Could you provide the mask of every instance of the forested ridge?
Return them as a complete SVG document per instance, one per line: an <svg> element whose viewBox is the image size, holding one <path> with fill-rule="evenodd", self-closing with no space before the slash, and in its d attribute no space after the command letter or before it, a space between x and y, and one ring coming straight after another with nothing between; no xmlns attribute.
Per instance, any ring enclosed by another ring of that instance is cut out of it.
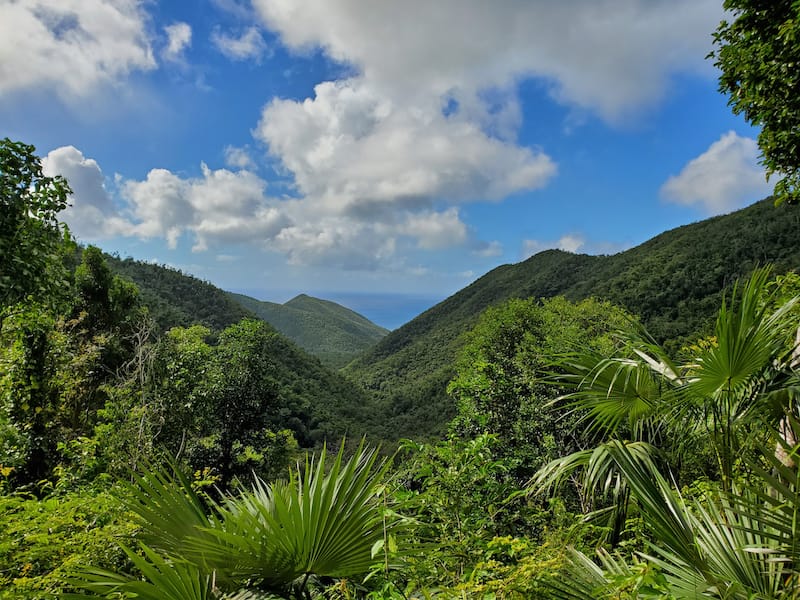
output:
<svg viewBox="0 0 800 600"><path fill-rule="evenodd" d="M142 301L148 308L150 315L161 330L165 331L172 327L201 324L213 330L220 330L254 314L227 296L225 292L208 282L166 265L157 265L127 258L105 255L105 259L112 271L134 282L139 289Z"/></svg>
<svg viewBox="0 0 800 600"><path fill-rule="evenodd" d="M315 298L302 294L282 305L258 300L247 296L224 291L208 282L174 268L106 254L105 258L112 271L134 282L138 287L142 302L148 307L149 314L162 332L176 326L204 325L212 330L220 330L245 318L258 318L267 322L298 346L333 368L342 367L367 348L373 345L388 332L360 315L335 303Z"/></svg>
<svg viewBox="0 0 800 600"><path fill-rule="evenodd" d="M283 304L262 301L240 294L228 293L229 297L255 315L269 323L299 346L319 358L326 364L334 368L343 367L368 348L372 346L385 336L388 331L351 310L332 302L301 294Z"/></svg>
<svg viewBox="0 0 800 600"><path fill-rule="evenodd" d="M375 394L386 428L378 435L404 437L414 434L440 435L447 422L454 416L456 407L446 393L446 384L454 375L453 364L466 332L472 327L483 310L512 298L546 298L561 295L573 301L591 297L612 301L638 316L656 340L678 348L687 337L709 329L725 288L760 265L772 264L777 272L784 272L800 266L800 215L789 206L775 207L772 199L766 199L747 208L668 231L632 249L611 256L590 256L554 250L544 251L518 264L500 266L387 336L346 369L346 374Z"/></svg>

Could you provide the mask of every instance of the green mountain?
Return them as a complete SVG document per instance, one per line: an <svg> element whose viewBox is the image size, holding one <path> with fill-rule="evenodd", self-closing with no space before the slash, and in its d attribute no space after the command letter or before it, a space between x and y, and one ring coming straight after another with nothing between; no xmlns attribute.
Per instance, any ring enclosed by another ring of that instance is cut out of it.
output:
<svg viewBox="0 0 800 600"><path fill-rule="evenodd" d="M389 332L355 312L333 302L315 298L302 294L283 304L262 301L240 294L228 293L228 297L237 302L244 308L270 324L300 347L321 359L323 363L334 368L341 368L379 341Z"/></svg>
<svg viewBox="0 0 800 600"><path fill-rule="evenodd" d="M243 318L255 315L229 297L226 292L205 281L171 267L138 261L131 258L122 259L105 254L106 262L115 273L133 281L139 288L141 298L161 330L165 331L174 326L189 326L195 324L201 324L217 331L238 322Z"/></svg>
<svg viewBox="0 0 800 600"><path fill-rule="evenodd" d="M286 404L305 407L302 417L288 416L286 426L293 430L302 445L320 444L324 439L336 440L346 433L356 437L375 427L371 422L372 416L364 411L370 404L367 393L308 353L270 324L275 333L270 342L271 376L280 396ZM207 282L169 267L105 255L105 259L112 271L135 282L142 299L162 332L176 326L204 325L217 333L244 318L260 318L258 314L249 310L230 294ZM285 305L298 314L315 314L319 329L326 331L322 324L326 314L336 318L337 325L327 328L333 332L347 322L354 331L365 322L382 334L386 332L355 313L335 304L307 297L299 297Z"/></svg>
<svg viewBox="0 0 800 600"><path fill-rule="evenodd" d="M501 266L393 332L345 369L345 373L374 395L377 404L372 408L383 428L375 434L390 439L439 435L456 410L446 393L446 385L453 375L452 366L460 346L460 336L471 328L482 310L511 298L564 296L574 300L592 296L613 301L639 316L655 338L676 346L689 336L704 330L718 307L722 290L760 264L774 263L777 273L800 267L800 211L788 206L775 208L769 198L737 212L685 226L664 233L635 248L610 256L588 256L553 250L540 253L521 263Z"/></svg>

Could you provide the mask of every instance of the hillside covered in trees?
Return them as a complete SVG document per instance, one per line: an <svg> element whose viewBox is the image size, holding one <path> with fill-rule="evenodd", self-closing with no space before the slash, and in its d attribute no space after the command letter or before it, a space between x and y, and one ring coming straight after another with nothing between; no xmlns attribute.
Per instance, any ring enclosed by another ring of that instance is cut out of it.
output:
<svg viewBox="0 0 800 600"><path fill-rule="evenodd" d="M161 330L166 332L170 327L180 326L203 325L213 330L220 330L248 317L255 317L252 313L228 297L225 292L208 282L165 265L158 265L126 258L105 255L105 259L111 270L136 284L143 302L148 308L150 315Z"/></svg>
<svg viewBox="0 0 800 600"><path fill-rule="evenodd" d="M204 325L213 331L220 330L245 318L257 318L265 321L302 349L321 360L331 368L340 368L378 341L388 332L362 316L336 303L315 298L302 294L282 305L258 300L247 296L224 291L208 282L165 265L158 265L131 259L105 255L105 259L112 271L132 281L137 285L142 302L161 331L177 326Z"/></svg>
<svg viewBox="0 0 800 600"><path fill-rule="evenodd" d="M283 304L261 301L244 295L229 293L229 297L258 317L269 323L284 335L306 351L318 357L326 364L334 368L342 367L383 338L388 332L357 313L333 302L324 300L301 294Z"/></svg>
<svg viewBox="0 0 800 600"><path fill-rule="evenodd" d="M724 289L760 265L772 264L778 273L800 266L800 215L789 206L775 207L769 198L744 209L668 231L632 249L610 256L591 256L551 250L537 254L522 263L500 266L390 334L346 369L346 374L375 395L385 428L379 435L391 438L425 434L440 435L457 407L447 396L445 387L454 374L453 365L465 333L474 325L483 310L512 298L548 298L561 295L573 301L593 297L613 302L638 316L656 340L675 348L695 333L709 330Z"/></svg>

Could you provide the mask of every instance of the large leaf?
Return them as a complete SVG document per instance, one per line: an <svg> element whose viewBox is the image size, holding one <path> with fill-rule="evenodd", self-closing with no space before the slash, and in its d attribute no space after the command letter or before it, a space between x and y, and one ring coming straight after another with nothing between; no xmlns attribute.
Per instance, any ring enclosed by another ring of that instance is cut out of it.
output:
<svg viewBox="0 0 800 600"><path fill-rule="evenodd" d="M733 396L743 399L753 396L749 392L759 383L766 371L775 367L777 362L784 361L793 349L787 345L787 336L791 335L793 327L787 317L798 300L794 297L773 310L770 300L775 291L770 293L768 285L770 270L756 270L743 286L735 286L730 301L724 301L718 314L715 326L715 343L709 345L697 354L688 385L695 394L717 399ZM742 402L740 406L731 406L736 414L747 409L748 405Z"/></svg>
<svg viewBox="0 0 800 600"><path fill-rule="evenodd" d="M144 578L97 569L88 568L78 571L70 581L76 587L84 589L92 595L106 597L112 594L128 597L132 595L140 600L210 600L217 597L214 593L212 577L194 564L183 560L168 558L142 544L142 555L123 547L130 560ZM67 594L63 598L85 598L85 595Z"/></svg>
<svg viewBox="0 0 800 600"><path fill-rule="evenodd" d="M747 488L735 489L731 494L709 495L701 501L686 502L659 473L633 457L626 447L618 443L608 448L637 501L646 526L651 530L650 559L659 566L669 579L675 598L694 598L700 595L719 598L794 598L798 592L797 575L793 568L795 557L787 552L787 546L796 547L793 537L796 531L797 505L797 495L783 497L779 501L770 477L755 482Z"/></svg>
<svg viewBox="0 0 800 600"><path fill-rule="evenodd" d="M318 459L307 462L304 469L299 468L290 481L268 484L257 480L252 489L230 498L218 508L219 526L204 530L212 537L189 539L188 544L192 551L203 555L213 564L222 564L232 556L237 559L230 575L234 580L260 582L268 589L280 590L311 575L341 577L365 574L379 560L373 557L372 550L379 542L388 538L400 522L384 512L379 495L379 485L385 471L385 464L377 464L377 451L365 449L362 443L355 455L344 463L342 448L326 475L326 451L322 452Z"/></svg>

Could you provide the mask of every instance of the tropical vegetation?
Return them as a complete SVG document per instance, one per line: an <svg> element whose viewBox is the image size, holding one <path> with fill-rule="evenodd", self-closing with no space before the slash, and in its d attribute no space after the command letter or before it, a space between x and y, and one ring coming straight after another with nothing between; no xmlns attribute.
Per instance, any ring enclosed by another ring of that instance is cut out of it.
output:
<svg viewBox="0 0 800 600"><path fill-rule="evenodd" d="M212 285L170 269L104 255L98 247L79 248L57 217L70 193L66 180L45 176L33 146L4 139L0 149L0 598L125 598L189 600L482 598L787 600L800 598L800 281L796 214L767 200L736 213L680 228L616 256L592 257L549 251L516 265L501 267L383 339L338 373L294 345L255 313ZM768 170L783 177L776 189L780 200L796 196L796 107L790 98L797 55L797 2L729 1L732 22L719 25L714 55L734 109L763 127L760 143ZM356 316L302 297L294 306L330 312L362 332L367 325Z"/></svg>

